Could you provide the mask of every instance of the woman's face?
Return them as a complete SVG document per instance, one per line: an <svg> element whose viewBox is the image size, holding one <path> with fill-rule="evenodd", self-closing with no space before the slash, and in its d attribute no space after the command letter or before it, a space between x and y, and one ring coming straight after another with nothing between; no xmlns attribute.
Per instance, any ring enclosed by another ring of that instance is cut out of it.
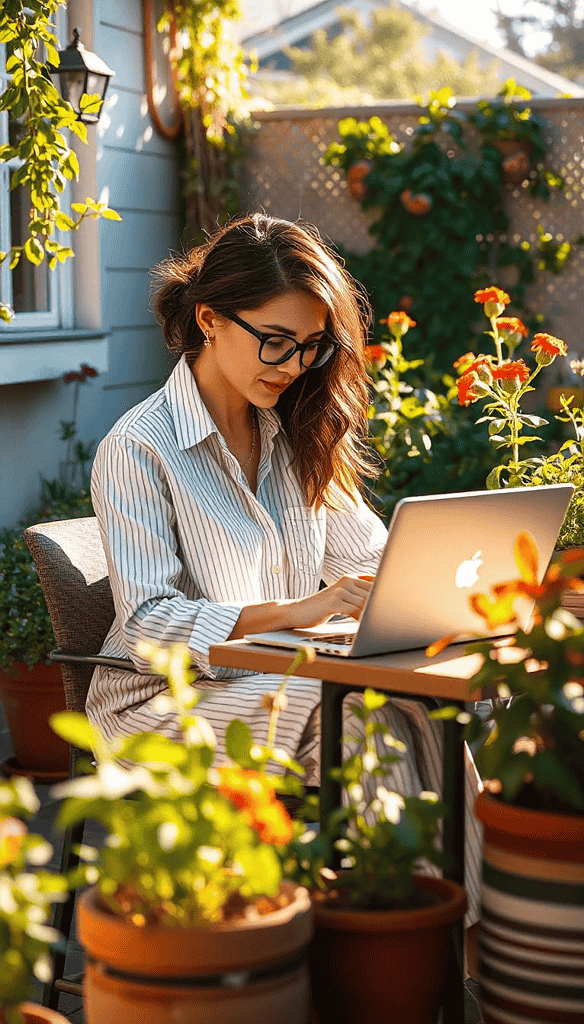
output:
<svg viewBox="0 0 584 1024"><path fill-rule="evenodd" d="M304 370L300 363L300 352L296 351L286 362L270 366L259 359L260 341L241 326L216 314L208 307L201 305L198 310L198 320L203 329L209 331L211 346L205 346L197 360L197 370L204 375L208 385L212 379L219 387L226 388L235 396L263 409L275 406L279 396ZM291 291L270 300L261 307L251 310L239 309L233 311L251 327L263 333L284 336L301 344L319 340L325 329L328 310L324 302L310 293Z"/></svg>

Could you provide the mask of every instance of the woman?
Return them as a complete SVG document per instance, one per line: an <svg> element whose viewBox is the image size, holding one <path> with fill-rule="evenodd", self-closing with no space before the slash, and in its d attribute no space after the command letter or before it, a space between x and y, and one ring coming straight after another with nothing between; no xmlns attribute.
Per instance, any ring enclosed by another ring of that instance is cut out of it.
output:
<svg viewBox="0 0 584 1024"><path fill-rule="evenodd" d="M108 561L117 616L101 653L131 658L140 671L148 666L135 652L139 639L187 643L208 694L199 709L215 729L221 761L225 726L235 716L247 721L258 743L265 741L268 721L261 697L276 690L280 677L209 667L209 645L271 629L315 626L337 613L359 617L386 538L386 528L359 495L360 480L371 471L365 443L368 395L364 355L369 320L367 301L312 228L256 214L236 220L187 256L169 259L156 267L152 306L170 351L181 358L162 389L124 415L100 444L93 469L92 495ZM152 729L174 736L174 717L152 712L152 698L165 687L163 678L97 667L87 701L87 714L108 735ZM428 721L424 708L414 701L392 700L379 712L408 750L408 757L392 771L391 786L406 794L439 787L441 778L440 726ZM278 744L306 767L305 784L318 785L320 682L292 677L287 686L287 709L279 715ZM468 879L478 879L478 840L469 843ZM468 797L473 801L476 790L474 767L469 760Z"/></svg>

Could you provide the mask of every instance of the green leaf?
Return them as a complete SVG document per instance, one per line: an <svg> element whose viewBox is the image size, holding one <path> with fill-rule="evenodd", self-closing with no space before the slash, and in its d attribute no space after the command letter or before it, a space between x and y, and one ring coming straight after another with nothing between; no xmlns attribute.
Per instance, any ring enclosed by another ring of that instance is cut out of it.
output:
<svg viewBox="0 0 584 1024"><path fill-rule="evenodd" d="M86 113L98 113L102 105L103 101L98 94L83 94L80 101L80 110Z"/></svg>
<svg viewBox="0 0 584 1024"><path fill-rule="evenodd" d="M71 203L71 209L82 216L87 210L87 205L84 203Z"/></svg>
<svg viewBox="0 0 584 1024"><path fill-rule="evenodd" d="M77 712L64 711L53 714L49 719L51 727L63 740L90 752L98 745L98 735L85 715Z"/></svg>
<svg viewBox="0 0 584 1024"><path fill-rule="evenodd" d="M121 221L122 219L120 215L114 210L110 208L106 208L101 212L101 216L106 219L110 220Z"/></svg>
<svg viewBox="0 0 584 1024"><path fill-rule="evenodd" d="M382 693L369 688L364 691L363 698L363 707L368 712L374 711L384 706L387 702L387 697Z"/></svg>
<svg viewBox="0 0 584 1024"><path fill-rule="evenodd" d="M45 254L44 250L35 237L29 237L25 243L24 248L24 254L28 261L38 266L42 263Z"/></svg>
<svg viewBox="0 0 584 1024"><path fill-rule="evenodd" d="M248 765L250 758L250 752L254 742L252 734L247 724L237 719L233 719L227 727L225 735L225 747L227 755L229 758L239 764Z"/></svg>
<svg viewBox="0 0 584 1024"><path fill-rule="evenodd" d="M74 228L74 223L73 219L63 212L59 211L55 216L55 223L58 229L65 231L68 231Z"/></svg>
<svg viewBox="0 0 584 1024"><path fill-rule="evenodd" d="M82 142L87 143L87 127L84 123L79 120L75 120L68 126L70 130L80 138Z"/></svg>

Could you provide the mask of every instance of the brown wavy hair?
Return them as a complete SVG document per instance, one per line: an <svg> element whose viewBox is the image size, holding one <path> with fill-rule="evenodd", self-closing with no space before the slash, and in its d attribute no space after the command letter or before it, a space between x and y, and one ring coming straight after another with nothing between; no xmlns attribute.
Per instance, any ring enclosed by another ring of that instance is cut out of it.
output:
<svg viewBox="0 0 584 1024"><path fill-rule="evenodd" d="M351 499L361 489L363 476L373 476L377 471L366 442L368 397L367 379L364 352L372 316L366 295L311 224L281 220L260 213L237 218L221 229L204 244L183 255L171 257L153 268L152 311L162 328L168 349L176 356L185 354L190 365L197 359L205 340L196 320L197 303L206 303L218 314L258 309L271 299L290 291L303 291L320 298L328 309L326 327L340 343L341 349L320 369L302 374L280 395L276 408L292 450L293 466L308 504L338 506L329 487L334 484Z"/></svg>

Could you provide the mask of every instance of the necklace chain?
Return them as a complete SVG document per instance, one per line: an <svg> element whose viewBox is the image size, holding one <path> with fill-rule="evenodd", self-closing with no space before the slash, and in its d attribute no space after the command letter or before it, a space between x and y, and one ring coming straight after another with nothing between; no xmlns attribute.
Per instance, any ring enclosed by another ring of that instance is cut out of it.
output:
<svg viewBox="0 0 584 1024"><path fill-rule="evenodd" d="M244 470L249 466L253 458L256 448L257 434L258 430L257 425L257 417L256 417L255 408L252 414L253 419L252 436L252 441L250 453L248 457L245 461L240 463L241 468Z"/></svg>

